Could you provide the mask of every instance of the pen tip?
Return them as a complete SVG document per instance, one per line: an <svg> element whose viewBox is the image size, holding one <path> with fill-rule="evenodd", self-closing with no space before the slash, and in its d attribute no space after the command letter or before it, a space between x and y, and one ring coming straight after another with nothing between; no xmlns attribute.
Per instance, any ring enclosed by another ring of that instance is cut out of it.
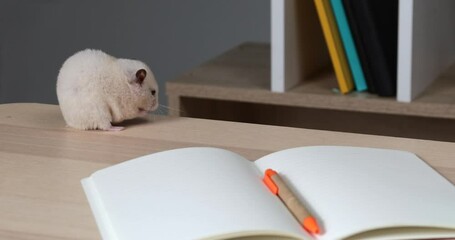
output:
<svg viewBox="0 0 455 240"><path fill-rule="evenodd" d="M304 219L303 226L309 233L314 234L319 234L320 232L319 226L318 225L316 221L313 217L308 217Z"/></svg>

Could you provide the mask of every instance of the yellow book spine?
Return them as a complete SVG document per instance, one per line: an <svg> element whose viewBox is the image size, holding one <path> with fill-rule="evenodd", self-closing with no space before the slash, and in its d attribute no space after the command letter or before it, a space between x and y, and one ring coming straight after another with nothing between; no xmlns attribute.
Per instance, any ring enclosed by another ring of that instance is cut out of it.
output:
<svg viewBox="0 0 455 240"><path fill-rule="evenodd" d="M331 58L340 90L344 94L350 92L354 86L351 73L349 67L335 20L331 6L329 0L314 0L320 21Z"/></svg>

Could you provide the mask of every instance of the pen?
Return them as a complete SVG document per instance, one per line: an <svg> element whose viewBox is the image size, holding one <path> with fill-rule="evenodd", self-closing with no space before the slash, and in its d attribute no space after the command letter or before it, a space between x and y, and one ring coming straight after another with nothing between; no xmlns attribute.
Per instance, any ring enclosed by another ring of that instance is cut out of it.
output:
<svg viewBox="0 0 455 240"><path fill-rule="evenodd" d="M287 186L283 180L276 171L271 169L267 169L264 176L263 181L272 193L278 196L292 214L298 221L302 225L305 230L312 234L319 234L320 230L318 225L315 219L298 199L294 193Z"/></svg>

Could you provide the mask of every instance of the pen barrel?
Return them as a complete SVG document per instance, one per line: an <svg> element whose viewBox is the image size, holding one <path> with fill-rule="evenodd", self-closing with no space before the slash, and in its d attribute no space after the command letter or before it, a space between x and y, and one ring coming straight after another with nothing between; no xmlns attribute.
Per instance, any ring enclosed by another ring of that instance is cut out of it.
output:
<svg viewBox="0 0 455 240"><path fill-rule="evenodd" d="M278 174L274 174L276 175L271 176L272 179L278 187L278 196L283 202L289 210L294 216L298 221L299 223L303 224L304 220L309 217L311 217L310 213L308 211L299 200L296 195L291 190L283 180Z"/></svg>

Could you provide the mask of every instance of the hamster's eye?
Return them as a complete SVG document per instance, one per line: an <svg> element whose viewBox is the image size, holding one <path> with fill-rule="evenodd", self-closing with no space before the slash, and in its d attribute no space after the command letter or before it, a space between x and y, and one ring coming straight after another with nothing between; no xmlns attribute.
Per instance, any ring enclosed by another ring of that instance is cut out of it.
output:
<svg viewBox="0 0 455 240"><path fill-rule="evenodd" d="M156 90L152 89L151 92L152 96L155 96L156 92Z"/></svg>

